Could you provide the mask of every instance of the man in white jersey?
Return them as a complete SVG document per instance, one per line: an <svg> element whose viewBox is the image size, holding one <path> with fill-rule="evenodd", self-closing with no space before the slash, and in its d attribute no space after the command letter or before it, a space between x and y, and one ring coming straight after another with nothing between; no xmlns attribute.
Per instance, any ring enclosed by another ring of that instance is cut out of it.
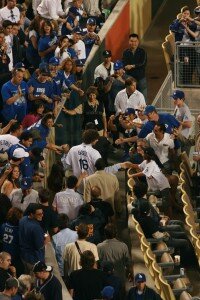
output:
<svg viewBox="0 0 200 300"><path fill-rule="evenodd" d="M70 169L72 169L74 175L78 178L79 178L80 174L87 171L88 176L96 172L95 163L101 156L99 152L92 147L98 141L99 135L97 131L98 130L90 129L84 131L82 138L83 143L79 145L72 147L67 154L64 155L61 159L63 165L65 170ZM105 167L105 171L111 173L116 173L120 168L124 168L124 169L128 168L132 166L132 163L128 162L123 162L125 163L119 163L109 167Z"/></svg>
<svg viewBox="0 0 200 300"><path fill-rule="evenodd" d="M72 147L69 151L67 155L67 157L63 157L61 160L64 166L64 168L68 169L72 168L73 173L78 179L82 172L86 171L89 175L94 173L95 171L95 163L97 159L101 157L100 153L92 147L98 141L99 135L97 131L92 129L91 129L84 131L82 138L83 143L79 145Z"/></svg>
<svg viewBox="0 0 200 300"><path fill-rule="evenodd" d="M4 153L6 151L13 145L18 144L20 135L21 135L22 131L22 127L20 123L18 122L13 124L12 124L10 128L10 134L8 134L0 135L0 153Z"/></svg>

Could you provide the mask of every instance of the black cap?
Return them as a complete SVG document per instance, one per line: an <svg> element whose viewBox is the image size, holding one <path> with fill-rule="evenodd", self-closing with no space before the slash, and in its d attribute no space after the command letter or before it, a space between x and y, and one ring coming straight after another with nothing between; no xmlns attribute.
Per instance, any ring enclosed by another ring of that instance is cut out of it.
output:
<svg viewBox="0 0 200 300"><path fill-rule="evenodd" d="M112 56L111 50L107 50L103 51L102 56L103 54L103 57L107 58Z"/></svg>

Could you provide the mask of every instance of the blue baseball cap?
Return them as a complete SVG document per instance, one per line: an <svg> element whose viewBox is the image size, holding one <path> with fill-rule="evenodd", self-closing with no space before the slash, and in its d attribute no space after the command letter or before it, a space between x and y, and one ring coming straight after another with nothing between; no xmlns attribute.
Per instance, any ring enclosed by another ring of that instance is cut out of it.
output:
<svg viewBox="0 0 200 300"><path fill-rule="evenodd" d="M111 286L108 286L104 287L104 288L101 292L102 297L108 299L113 299L114 292L114 288Z"/></svg>
<svg viewBox="0 0 200 300"><path fill-rule="evenodd" d="M21 179L20 184L21 189L24 190L30 189L32 185L32 178L30 177L25 177Z"/></svg>
<svg viewBox="0 0 200 300"><path fill-rule="evenodd" d="M145 274L141 273L139 273L135 275L135 283L144 282L146 282L146 278Z"/></svg>
<svg viewBox="0 0 200 300"><path fill-rule="evenodd" d="M14 65L14 69L18 70L17 69L25 68L25 66L23 62L19 62Z"/></svg>
<svg viewBox="0 0 200 300"><path fill-rule="evenodd" d="M174 100L179 99L184 99L185 97L185 95L183 91L179 90L175 90L171 96Z"/></svg>
<svg viewBox="0 0 200 300"><path fill-rule="evenodd" d="M73 29L73 33L80 34L80 36L83 32L82 28L78 26Z"/></svg>
<svg viewBox="0 0 200 300"><path fill-rule="evenodd" d="M156 111L156 110L155 106L151 105L147 105L144 111L144 114L147 115L152 112L155 111Z"/></svg>
<svg viewBox="0 0 200 300"><path fill-rule="evenodd" d="M117 60L114 64L114 70L124 69L123 68L123 63L119 60Z"/></svg>
<svg viewBox="0 0 200 300"><path fill-rule="evenodd" d="M96 25L96 20L94 18L90 18L87 20L87 24L92 25Z"/></svg>
<svg viewBox="0 0 200 300"><path fill-rule="evenodd" d="M135 114L135 109L133 108L127 108L125 111L125 115L127 116L131 114Z"/></svg>
<svg viewBox="0 0 200 300"><path fill-rule="evenodd" d="M59 59L56 57L52 57L49 61L50 66L51 65L58 66L59 64Z"/></svg>

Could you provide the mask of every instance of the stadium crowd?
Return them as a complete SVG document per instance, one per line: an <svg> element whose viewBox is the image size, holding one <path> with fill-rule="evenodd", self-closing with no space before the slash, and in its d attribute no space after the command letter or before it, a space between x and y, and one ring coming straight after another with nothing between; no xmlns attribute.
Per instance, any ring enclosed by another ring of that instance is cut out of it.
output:
<svg viewBox="0 0 200 300"><path fill-rule="evenodd" d="M159 193L162 198L162 210L170 219L173 215L173 209L182 210L176 196L178 181L174 173L179 171L179 153L184 150L189 155L192 144L196 149L193 159L197 164L197 176L199 176L200 148L199 133L195 140L192 135L193 119L189 108L185 102L185 93L181 90L175 90L170 101L174 101L174 114L160 112L152 105L147 105L147 82L145 72L147 61L146 51L140 47L139 36L135 33L130 34L128 42L129 47L123 51L120 60L112 62L112 53L108 48L102 52L102 63L96 66L94 73L94 84L83 90L82 83L85 63L93 46L97 47L102 43L98 34L116 1L112 1L111 6L105 1L85 0L33 0L31 4L26 1L7 0L0 10L0 85L1 89L0 104L1 111L0 156L0 299L29 299L62 300L62 286L53 272L53 268L45 263L45 246L51 241L53 245L60 273L72 297L76 300L113 299L117 300L125 299L125 285L127 280L134 281L135 285L128 292L127 299L162 299L155 291L146 286L146 277L144 273L133 274L133 265L127 245L118 239L116 221L122 210L121 200L119 196L119 182L115 174L120 170L131 168L129 176L137 181L134 193L139 202L133 211L147 237L167 237L167 243L181 253L181 264L186 266L188 254L192 251L187 237L170 232L163 232L158 215L152 214L152 210L146 197L147 193ZM199 23L200 7L195 10L197 18L192 19L185 8L181 10L182 18L178 20L185 28L181 36L177 28L177 19L170 27L177 38L185 41L187 37L199 39ZM58 114L65 116L63 127L65 144L57 145L48 139L53 127L60 125L56 123ZM56 162L51 168L46 188L43 187L46 164L45 157L47 150L56 154ZM108 165L108 156L116 152L123 153L119 163ZM195 31L183 22L192 22L196 24Z"/></svg>

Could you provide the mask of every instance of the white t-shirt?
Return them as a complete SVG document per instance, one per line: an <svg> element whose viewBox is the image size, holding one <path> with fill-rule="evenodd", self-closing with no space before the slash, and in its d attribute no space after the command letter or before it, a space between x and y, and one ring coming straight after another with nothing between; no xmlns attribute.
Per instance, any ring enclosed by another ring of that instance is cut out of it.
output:
<svg viewBox="0 0 200 300"><path fill-rule="evenodd" d="M114 102L116 113L117 115L122 112L123 114L127 108L142 109L143 109L147 106L146 105L145 99L142 93L137 90L129 97L128 96L125 88L119 92L118 93L115 98L115 104Z"/></svg>
<svg viewBox="0 0 200 300"><path fill-rule="evenodd" d="M12 22L13 23L18 23L20 19L20 13L18 8L16 7L15 7L12 9L8 9L7 6L6 6L1 9L0 10L0 23L2 24L4 20L8 20Z"/></svg>
<svg viewBox="0 0 200 300"><path fill-rule="evenodd" d="M64 250L63 257L64 262L67 267L68 273L69 276L71 272L76 270L81 269L80 262L80 255L74 242L69 244L67 244ZM91 250L95 257L95 261L98 261L99 259L97 248L97 247L95 244L88 242L84 240L78 240L77 242L82 253L87 250Z"/></svg>
<svg viewBox="0 0 200 300"><path fill-rule="evenodd" d="M164 136L162 140L160 141L157 140L154 132L152 132L147 135L145 139L149 142L150 147L152 147L153 148L161 163L164 163L168 161L169 159L169 149L174 149L174 141L175 140L171 139L170 134L166 133L164 133Z"/></svg>
<svg viewBox="0 0 200 300"><path fill-rule="evenodd" d="M149 190L155 191L157 190L161 191L167 188L171 188L170 187L168 180L164 174L162 172L154 160L152 160L148 163L145 159L139 166L139 167L142 171L142 172L146 177L148 185Z"/></svg>
<svg viewBox="0 0 200 300"><path fill-rule="evenodd" d="M42 0L42 1L38 7L37 10L38 14L42 16L43 18L57 20L59 17L60 16L64 15L63 8L62 10L61 0Z"/></svg>
<svg viewBox="0 0 200 300"><path fill-rule="evenodd" d="M109 76L113 74L114 74L114 64L115 63L111 62L110 74L106 68L105 69L104 63L101 64L97 66L94 72L94 80L98 77L102 77L104 80Z"/></svg>
<svg viewBox="0 0 200 300"><path fill-rule="evenodd" d="M6 53L8 56L10 60L9 67L9 71L12 71L13 67L13 54L12 50L13 42L13 37L10 35L6 35L5 37L5 41L7 45L7 49Z"/></svg>
<svg viewBox="0 0 200 300"><path fill-rule="evenodd" d="M72 189L68 189L68 188L64 191L63 191L56 193L53 203L53 206L56 207L58 213L66 213L70 220L76 219L75 218L77 217L80 206L83 204L83 199L80 194L76 192Z"/></svg>
<svg viewBox="0 0 200 300"><path fill-rule="evenodd" d="M181 122L186 121L192 121L192 117L189 107L184 103L182 107L180 107L176 106L175 108L174 115L177 120ZM190 134L191 128L184 128L181 130L181 134L185 137L188 138Z"/></svg>
<svg viewBox="0 0 200 300"><path fill-rule="evenodd" d="M2 153L6 151L13 145L18 144L19 140L18 138L10 134L3 134L5 135L0 135L0 153Z"/></svg>
<svg viewBox="0 0 200 300"><path fill-rule="evenodd" d="M78 57L78 59L84 60L85 58L86 60L86 54L85 43L81 40L80 40L76 43L75 43L73 47L74 47L74 51L75 50Z"/></svg>
<svg viewBox="0 0 200 300"><path fill-rule="evenodd" d="M67 48L65 52L65 49L61 55L60 52L60 47L57 47L55 50L55 57L59 58L60 65L64 59L65 61L65 59L70 57L69 53L67 52Z"/></svg>
<svg viewBox="0 0 200 300"><path fill-rule="evenodd" d="M11 203L13 207L16 207L22 210L23 211L25 211L29 204L32 203L39 203L39 199L38 192L36 190L32 189L28 195L24 197L23 202L24 203L21 203L22 197L23 196L22 191L21 189L16 189L12 194L12 196L10 198Z"/></svg>
<svg viewBox="0 0 200 300"><path fill-rule="evenodd" d="M71 167L73 171L73 174L78 178L82 172L86 171L89 175L93 174L96 170L95 167L95 163L97 159L101 158L101 156L99 152L92 147L92 145L87 145L83 143L82 144L75 146L70 149L68 154L66 158L66 165L68 165L68 170Z"/></svg>

